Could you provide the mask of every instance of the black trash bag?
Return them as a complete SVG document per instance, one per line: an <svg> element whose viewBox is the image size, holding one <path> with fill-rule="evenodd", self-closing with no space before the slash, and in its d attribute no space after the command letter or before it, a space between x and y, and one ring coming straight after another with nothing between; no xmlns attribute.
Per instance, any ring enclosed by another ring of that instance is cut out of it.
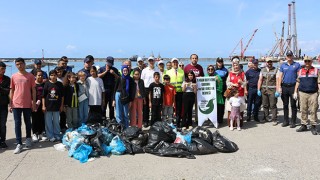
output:
<svg viewBox="0 0 320 180"><path fill-rule="evenodd" d="M89 157L100 157L99 153L96 151L92 150L90 154L89 153Z"/></svg>
<svg viewBox="0 0 320 180"><path fill-rule="evenodd" d="M163 141L168 143L172 143L175 141L176 137L176 133L174 132L173 131L172 127L169 126L167 122L161 121L157 121L159 122L154 123L149 130L149 134L148 143L146 147L146 149L147 151L154 148L159 142Z"/></svg>
<svg viewBox="0 0 320 180"><path fill-rule="evenodd" d="M140 133L137 137L130 140L127 138L126 137L122 138L123 141L125 145L126 149L126 153L133 155L136 154L141 153L145 153L144 148L147 144L148 139L148 135L140 131Z"/></svg>
<svg viewBox="0 0 320 180"><path fill-rule="evenodd" d="M237 145L238 144L236 144L220 134L219 131L217 131L213 133L213 146L218 149L219 152L228 153L235 152L239 149Z"/></svg>
<svg viewBox="0 0 320 180"><path fill-rule="evenodd" d="M116 135L121 136L122 133L124 129L123 125L118 123L114 118L112 121L105 121L105 127L109 128L108 129L112 134L116 136Z"/></svg>
<svg viewBox="0 0 320 180"><path fill-rule="evenodd" d="M135 126L131 126L127 128L123 131L123 135L126 139L131 140L134 138L137 138L139 135L140 134L142 133L142 130L139 128Z"/></svg>
<svg viewBox="0 0 320 180"><path fill-rule="evenodd" d="M191 144L187 146L189 151L190 152L195 155L200 155L213 154L218 152L218 151L215 147L204 140L202 139L197 138L193 138Z"/></svg>
<svg viewBox="0 0 320 180"><path fill-rule="evenodd" d="M99 136L99 138L101 141L103 143L107 145L109 145L113 138L114 137L112 133L106 128L101 128L96 131L99 131L99 134L101 131L101 136Z"/></svg>
<svg viewBox="0 0 320 180"><path fill-rule="evenodd" d="M90 144L93 148L93 151L95 151L100 155L104 155L104 152L102 147L102 143L100 139L100 138L102 134L101 135L101 130L97 130L97 132L96 136L90 139L90 143L89 146Z"/></svg>
<svg viewBox="0 0 320 180"><path fill-rule="evenodd" d="M90 107L90 112L89 110L88 118L86 122L86 124L92 124L101 123L99 124L103 123L103 116L101 111L101 107Z"/></svg>
<svg viewBox="0 0 320 180"><path fill-rule="evenodd" d="M196 126L198 127L196 127L191 130L192 132L192 138L198 138L206 141L210 144L212 144L212 132L208 129L204 127Z"/></svg>
<svg viewBox="0 0 320 180"><path fill-rule="evenodd" d="M146 134L142 132L142 133L139 134L138 137L135 138L130 141L133 145L143 147L147 145L148 141L148 134Z"/></svg>
<svg viewBox="0 0 320 180"><path fill-rule="evenodd" d="M175 157L182 158L195 159L195 156L191 153L189 152L187 147L183 144L179 143L177 144L173 143L169 143L162 141L161 142L157 144L157 145L150 153L155 155L169 157Z"/></svg>

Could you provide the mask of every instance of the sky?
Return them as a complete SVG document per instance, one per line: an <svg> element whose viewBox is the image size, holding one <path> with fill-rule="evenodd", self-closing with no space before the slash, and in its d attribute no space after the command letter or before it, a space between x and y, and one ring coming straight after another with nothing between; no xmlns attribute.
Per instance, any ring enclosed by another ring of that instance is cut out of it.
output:
<svg viewBox="0 0 320 180"><path fill-rule="evenodd" d="M99 0L58 0L52 1L34 0L30 1L16 0L0 0L0 58L8 57L13 58L18 57L33 58L42 57L43 48L45 57L57 58L63 56L78 58L84 57L89 54L101 58L109 56L118 57L129 57L133 55L148 56L153 52L156 57L160 53L162 57L188 57L193 53L198 54L200 58L217 57L228 57L242 37L245 46L256 28L258 30L244 55L253 55L257 57L264 55L270 51L276 42L275 32L279 38L281 34L282 21L288 21L288 0L183 0L119 0L115 1ZM313 56L320 54L320 15L318 11L320 0L296 0L298 47L302 49L302 54ZM239 46L234 53L240 53ZM287 34L287 25L284 32Z"/></svg>

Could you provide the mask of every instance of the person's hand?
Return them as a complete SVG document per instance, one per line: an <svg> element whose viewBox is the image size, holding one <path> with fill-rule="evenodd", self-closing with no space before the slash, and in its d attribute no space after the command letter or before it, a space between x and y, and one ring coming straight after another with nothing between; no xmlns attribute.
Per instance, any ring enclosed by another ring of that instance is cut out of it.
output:
<svg viewBox="0 0 320 180"><path fill-rule="evenodd" d="M116 104L114 100L112 103L113 108L114 107L115 107Z"/></svg>
<svg viewBox="0 0 320 180"><path fill-rule="evenodd" d="M249 91L245 90L244 93L247 97L248 96L248 92Z"/></svg>
<svg viewBox="0 0 320 180"><path fill-rule="evenodd" d="M9 112L12 113L12 107L9 107Z"/></svg>
<svg viewBox="0 0 320 180"><path fill-rule="evenodd" d="M293 99L297 100L298 97L296 92L294 92L293 97Z"/></svg>
<svg viewBox="0 0 320 180"><path fill-rule="evenodd" d="M240 85L238 83L234 83L232 84L234 87L238 87Z"/></svg>
<svg viewBox="0 0 320 180"><path fill-rule="evenodd" d="M275 94L276 99L277 98L280 97L280 93L276 91Z"/></svg>
<svg viewBox="0 0 320 180"><path fill-rule="evenodd" d="M150 102L149 104L149 108L152 108L152 103Z"/></svg>
<svg viewBox="0 0 320 180"><path fill-rule="evenodd" d="M239 84L243 84L243 82L240 78L238 81Z"/></svg>
<svg viewBox="0 0 320 180"><path fill-rule="evenodd" d="M262 95L260 90L258 90L257 93L257 95L261 97L261 95Z"/></svg>
<svg viewBox="0 0 320 180"><path fill-rule="evenodd" d="M36 107L36 103L32 103L32 111L35 112L36 112L37 108Z"/></svg>
<svg viewBox="0 0 320 180"><path fill-rule="evenodd" d="M45 112L46 112L46 107L44 106L42 106L42 111Z"/></svg>
<svg viewBox="0 0 320 180"><path fill-rule="evenodd" d="M283 88L279 87L278 91L281 95L282 91L282 89Z"/></svg>
<svg viewBox="0 0 320 180"><path fill-rule="evenodd" d="M110 72L112 74L114 74L114 70L111 69Z"/></svg>

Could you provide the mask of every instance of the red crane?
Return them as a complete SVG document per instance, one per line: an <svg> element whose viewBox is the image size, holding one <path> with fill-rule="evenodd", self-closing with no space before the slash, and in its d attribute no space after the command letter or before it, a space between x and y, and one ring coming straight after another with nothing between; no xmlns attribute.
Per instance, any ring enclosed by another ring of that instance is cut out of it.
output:
<svg viewBox="0 0 320 180"><path fill-rule="evenodd" d="M244 49L243 50L243 46L242 42L243 38L241 38L241 39L234 49L232 51L230 55L230 57L232 57L235 50L238 46L240 43L241 45L241 53L240 58L242 59L244 58L244 54L250 44L253 39L255 35L258 30L259 29L255 29L252 35L251 36L251 37L246 45Z"/></svg>

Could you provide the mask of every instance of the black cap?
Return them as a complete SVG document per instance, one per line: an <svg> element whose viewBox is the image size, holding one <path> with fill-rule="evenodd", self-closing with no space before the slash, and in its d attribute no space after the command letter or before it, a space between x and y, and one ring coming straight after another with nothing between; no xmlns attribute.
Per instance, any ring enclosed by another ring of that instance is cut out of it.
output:
<svg viewBox="0 0 320 180"><path fill-rule="evenodd" d="M290 50L288 50L286 54L286 56L293 56L293 52Z"/></svg>
<svg viewBox="0 0 320 180"><path fill-rule="evenodd" d="M218 62L223 62L223 58L219 57L215 60Z"/></svg>
<svg viewBox="0 0 320 180"><path fill-rule="evenodd" d="M6 65L4 62L0 61L0 67L4 67L5 69Z"/></svg>

